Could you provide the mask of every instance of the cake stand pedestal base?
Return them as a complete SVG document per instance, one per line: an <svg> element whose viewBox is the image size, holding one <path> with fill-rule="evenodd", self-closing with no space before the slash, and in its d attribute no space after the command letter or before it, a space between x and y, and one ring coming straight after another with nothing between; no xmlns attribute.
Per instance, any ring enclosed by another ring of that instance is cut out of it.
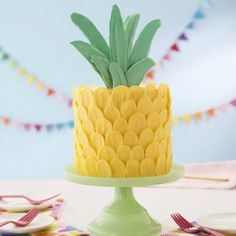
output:
<svg viewBox="0 0 236 236"><path fill-rule="evenodd" d="M91 234L97 236L150 236L155 235L161 231L161 225L156 222L151 218L146 210L135 200L132 189L131 187L115 187L115 197L113 201L107 206L103 209L101 213L93 222L88 225L88 229Z"/></svg>

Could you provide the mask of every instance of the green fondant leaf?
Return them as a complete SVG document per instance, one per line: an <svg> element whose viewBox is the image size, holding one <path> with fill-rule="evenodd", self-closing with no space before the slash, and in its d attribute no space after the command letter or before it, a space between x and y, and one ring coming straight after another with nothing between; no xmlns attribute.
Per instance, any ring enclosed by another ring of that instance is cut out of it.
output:
<svg viewBox="0 0 236 236"><path fill-rule="evenodd" d="M114 5L112 11L110 22L110 34L109 36L111 53L112 61L117 62L120 66L122 69L124 74L127 70L128 64L128 50L127 39L125 33L123 22L119 9L117 5Z"/></svg>
<svg viewBox="0 0 236 236"><path fill-rule="evenodd" d="M76 26L78 26L88 39L92 45L104 54L109 60L110 58L110 51L109 47L106 42L104 38L101 34L97 29L95 25L86 17L78 13L73 13L71 16L71 18L73 22Z"/></svg>
<svg viewBox="0 0 236 236"><path fill-rule="evenodd" d="M129 67L147 56L149 52L152 40L157 30L160 26L160 20L153 20L147 24L138 37L135 43L132 51L130 56L129 63Z"/></svg>
<svg viewBox="0 0 236 236"><path fill-rule="evenodd" d="M128 16L124 24L125 31L127 39L129 53L131 51L133 43L133 39L136 31L140 16L139 14L134 14L129 16Z"/></svg>
<svg viewBox="0 0 236 236"><path fill-rule="evenodd" d="M137 85L141 84L140 83L143 79L145 75L151 67L152 68L155 64L155 62L150 58L145 58L139 61L130 68L127 72L125 76L126 76L128 83L129 86Z"/></svg>
<svg viewBox="0 0 236 236"><path fill-rule="evenodd" d="M112 88L113 85L111 75L109 69L110 62L106 59L102 57L98 56L92 56L92 61L96 67L98 69L105 84L108 88Z"/></svg>
<svg viewBox="0 0 236 236"><path fill-rule="evenodd" d="M111 74L113 82L113 87L120 86L118 85L123 85L127 86L128 84L127 85L127 80L124 74L122 69L118 63L114 62L112 62L109 67L109 70Z"/></svg>

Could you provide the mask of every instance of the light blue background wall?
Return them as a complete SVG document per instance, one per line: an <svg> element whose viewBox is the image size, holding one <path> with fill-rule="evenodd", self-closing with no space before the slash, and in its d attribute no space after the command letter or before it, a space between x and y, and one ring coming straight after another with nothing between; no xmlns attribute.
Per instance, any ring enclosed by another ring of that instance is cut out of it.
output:
<svg viewBox="0 0 236 236"><path fill-rule="evenodd" d="M99 78L91 69L87 62L69 45L70 41L77 39L84 39L83 35L71 24L69 16L74 11L78 11L90 17L104 34L108 36L108 21L113 1L89 0L85 1L77 0L46 1L14 0L0 0L0 45L30 71L35 74L49 85L70 96L73 85L101 83ZM208 11L207 18L198 22L196 29L187 33L191 41L180 45L181 53L177 54L160 75L157 82L165 81L171 86L173 101L173 111L174 115L180 115L206 109L210 106L215 106L236 97L236 0L214 1L212 0L214 7ZM0 179L53 178L62 178L62 169L72 161L72 137L70 129L48 134L44 132L40 133L17 131L12 128L5 128L0 125ZM176 162L198 162L228 159L236 159L235 135L236 131L236 109L232 108L225 114L217 114L215 118L196 124L187 125L181 124L173 128L174 156ZM21 79L3 63L0 63L0 115L10 116L20 120L45 123L66 121L72 118L72 111L52 98L48 98ZM176 1L168 0L148 0L134 1L116 0L121 9L124 16L134 12L140 12L142 16L140 23L140 27L144 26L150 19L157 18L162 19L162 26L155 40L150 55L157 61L185 26L201 2L197 0L180 0Z"/></svg>

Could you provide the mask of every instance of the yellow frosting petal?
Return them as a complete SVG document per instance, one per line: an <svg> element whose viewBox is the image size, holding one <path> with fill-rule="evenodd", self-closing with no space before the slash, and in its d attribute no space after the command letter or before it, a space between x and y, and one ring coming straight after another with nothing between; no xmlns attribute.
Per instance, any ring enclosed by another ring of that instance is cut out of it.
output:
<svg viewBox="0 0 236 236"><path fill-rule="evenodd" d="M138 108L138 111L146 116L147 115L150 113L151 113L152 109L152 103L151 99L147 96L143 97L139 100L137 108Z"/></svg>
<svg viewBox="0 0 236 236"><path fill-rule="evenodd" d="M150 97L151 100L154 100L158 95L158 90L154 85L150 85L148 84L144 90L144 93L149 97Z"/></svg>
<svg viewBox="0 0 236 236"><path fill-rule="evenodd" d="M146 149L145 154L145 158L150 158L156 160L157 158L160 154L160 150L159 143L157 142L152 142L154 143L150 143Z"/></svg>
<svg viewBox="0 0 236 236"><path fill-rule="evenodd" d="M111 122L103 118L100 118L96 120L95 123L95 127L96 131L105 136L112 130L112 126Z"/></svg>
<svg viewBox="0 0 236 236"><path fill-rule="evenodd" d="M124 86L119 86L115 87L112 91L112 94L111 95L112 101L115 106L120 109L121 105L129 98L129 91L128 87Z"/></svg>
<svg viewBox="0 0 236 236"><path fill-rule="evenodd" d="M144 159L144 150L142 146L138 145L132 148L134 149L131 150L131 154L130 155L132 160L135 160L140 161Z"/></svg>
<svg viewBox="0 0 236 236"><path fill-rule="evenodd" d="M94 131L94 128L93 123L89 120L87 120L83 122L82 127L83 130L87 135L89 138L90 136Z"/></svg>
<svg viewBox="0 0 236 236"><path fill-rule="evenodd" d="M156 131L154 136L154 140L158 142L164 138L165 137L165 133L163 127L159 127Z"/></svg>
<svg viewBox="0 0 236 236"><path fill-rule="evenodd" d="M99 160L97 163L96 170L98 176L101 177L110 177L112 176L112 172L110 167L107 161L103 160Z"/></svg>
<svg viewBox="0 0 236 236"><path fill-rule="evenodd" d="M154 131L152 132L156 131L156 130L160 125L160 116L158 112L153 112L149 114L147 118L147 127L152 129Z"/></svg>
<svg viewBox="0 0 236 236"><path fill-rule="evenodd" d="M136 177L140 176L139 166L139 162L136 160L130 160L127 162L126 169L126 173L127 177Z"/></svg>
<svg viewBox="0 0 236 236"><path fill-rule="evenodd" d="M162 98L158 97L156 97L153 101L153 106L152 107L154 112L160 112L162 109Z"/></svg>
<svg viewBox="0 0 236 236"><path fill-rule="evenodd" d="M88 157L86 160L86 168L89 176L96 176L97 174L96 170L97 164L97 160L92 157Z"/></svg>
<svg viewBox="0 0 236 236"><path fill-rule="evenodd" d="M122 117L126 119L127 120L129 119L132 114L136 113L137 109L136 105L134 100L128 100L124 102L121 106L121 111Z"/></svg>
<svg viewBox="0 0 236 236"><path fill-rule="evenodd" d="M139 138L139 144L145 147L150 143L152 142L154 138L153 135L154 137L152 130L149 128L147 128L143 130L142 131Z"/></svg>
<svg viewBox="0 0 236 236"><path fill-rule="evenodd" d="M132 147L133 147L138 144L139 139L138 138L137 134L133 132L129 131L130 132L125 133L124 138L124 144L129 146Z"/></svg>
<svg viewBox="0 0 236 236"><path fill-rule="evenodd" d="M107 145L112 147L114 150L118 150L116 149L123 144L123 138L121 134L117 131L116 131L112 130L114 131L109 132L106 137L106 143Z"/></svg>
<svg viewBox="0 0 236 236"><path fill-rule="evenodd" d="M117 158L126 163L127 162L130 160L130 155L131 149L130 147L126 145L121 145L123 146L119 146L117 150Z"/></svg>
<svg viewBox="0 0 236 236"><path fill-rule="evenodd" d="M146 129L146 120L144 115L139 113L136 113L134 114L130 117L128 125L130 130L136 132L134 133L139 134L145 127Z"/></svg>
<svg viewBox="0 0 236 236"><path fill-rule="evenodd" d="M105 88L99 88L95 90L94 95L95 102L99 109L103 110L103 111L109 106L111 102L111 98L109 93L107 89Z"/></svg>
<svg viewBox="0 0 236 236"><path fill-rule="evenodd" d="M161 97L161 110L165 109L166 107L167 109L168 103L167 97L163 97L162 99Z"/></svg>
<svg viewBox="0 0 236 236"><path fill-rule="evenodd" d="M162 97L166 96L167 92L168 86L164 84L160 84L158 91L158 96L161 97Z"/></svg>
<svg viewBox="0 0 236 236"><path fill-rule="evenodd" d="M168 118L168 113L166 109L165 109L161 111L160 114L160 121L161 125L163 125L167 122Z"/></svg>
<svg viewBox="0 0 236 236"><path fill-rule="evenodd" d="M171 136L168 140L167 154L168 153L172 153L172 140Z"/></svg>
<svg viewBox="0 0 236 236"><path fill-rule="evenodd" d="M140 165L140 171L142 176L154 176L156 171L156 168L154 160L150 158L145 159L147 158L143 159Z"/></svg>
<svg viewBox="0 0 236 236"><path fill-rule="evenodd" d="M97 119L101 119L103 118L103 114L100 110L100 109L95 106L91 107L90 107L88 111L88 116L91 121L95 124Z"/></svg>
<svg viewBox="0 0 236 236"><path fill-rule="evenodd" d="M105 109L104 114L105 118L112 122L113 123L119 116L120 118L120 113L118 109L113 105L110 105Z"/></svg>
<svg viewBox="0 0 236 236"><path fill-rule="evenodd" d="M129 88L129 98L133 100L137 103L138 103L139 99L143 97L144 91L144 89L138 86L133 86Z"/></svg>
<svg viewBox="0 0 236 236"><path fill-rule="evenodd" d="M81 102L83 106L87 109L92 106L93 102L93 95L91 89L87 88L84 88L81 92Z"/></svg>
<svg viewBox="0 0 236 236"><path fill-rule="evenodd" d="M160 154L166 154L167 153L168 145L168 139L166 138L164 139L160 142Z"/></svg>
<svg viewBox="0 0 236 236"><path fill-rule="evenodd" d="M166 156L164 155L160 155L157 160L156 167L156 174L159 175L164 175L166 172Z"/></svg>
<svg viewBox="0 0 236 236"><path fill-rule="evenodd" d="M105 160L109 162L110 161L116 158L116 154L114 150L109 146L104 146L100 148L98 154L100 160Z"/></svg>
<svg viewBox="0 0 236 236"><path fill-rule="evenodd" d="M125 177L125 165L121 160L117 159L113 159L111 162L112 176L117 178L121 178Z"/></svg>
<svg viewBox="0 0 236 236"><path fill-rule="evenodd" d="M96 153L94 149L90 146L87 146L83 148L83 156L86 158L93 157L91 158L96 158Z"/></svg>
<svg viewBox="0 0 236 236"><path fill-rule="evenodd" d="M78 107L75 112L75 117L78 117L81 122L82 120L82 122L87 120L88 118L88 116L86 110L83 106L78 106Z"/></svg>
<svg viewBox="0 0 236 236"><path fill-rule="evenodd" d="M120 131L119 132L123 135L124 134L128 131L128 127L127 123L125 119L118 117L120 118L118 118L114 121L114 125L113 126L114 130Z"/></svg>
<svg viewBox="0 0 236 236"><path fill-rule="evenodd" d="M171 133L171 122L168 121L168 123L167 121L164 127L165 137L170 137Z"/></svg>
<svg viewBox="0 0 236 236"><path fill-rule="evenodd" d="M73 131L74 139L76 139L78 144L82 146L83 147L87 146L89 142L88 141L87 135L81 130L77 132L75 129Z"/></svg>
<svg viewBox="0 0 236 236"><path fill-rule="evenodd" d="M104 140L103 136L99 133L96 132L92 134L90 138L90 143L93 148L97 151L104 145Z"/></svg>

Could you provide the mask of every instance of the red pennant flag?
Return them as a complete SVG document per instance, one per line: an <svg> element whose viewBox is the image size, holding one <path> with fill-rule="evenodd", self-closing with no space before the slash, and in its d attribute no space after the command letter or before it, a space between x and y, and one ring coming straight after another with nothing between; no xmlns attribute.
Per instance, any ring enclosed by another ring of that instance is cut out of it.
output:
<svg viewBox="0 0 236 236"><path fill-rule="evenodd" d="M73 101L72 100L68 100L68 107L71 108L73 103Z"/></svg>
<svg viewBox="0 0 236 236"><path fill-rule="evenodd" d="M176 43L171 46L171 50L174 51L179 52L180 50L177 44Z"/></svg>
<svg viewBox="0 0 236 236"><path fill-rule="evenodd" d="M236 99L235 99L231 101L230 102L231 105L236 106Z"/></svg>
<svg viewBox="0 0 236 236"><path fill-rule="evenodd" d="M40 124L35 124L34 126L37 132L41 132L40 131L42 127Z"/></svg>
<svg viewBox="0 0 236 236"><path fill-rule="evenodd" d="M163 60L167 61L171 61L169 60L171 59L169 54L168 53L163 56Z"/></svg>
<svg viewBox="0 0 236 236"><path fill-rule="evenodd" d="M150 79L154 79L154 75L153 71L149 71L146 75L147 78Z"/></svg>
<svg viewBox="0 0 236 236"><path fill-rule="evenodd" d="M28 123L24 123L23 126L23 128L26 130L24 131L29 131L31 127L32 126Z"/></svg>
<svg viewBox="0 0 236 236"><path fill-rule="evenodd" d="M207 114L209 117L213 117L215 114L215 110L216 109L212 108L208 110L207 109Z"/></svg>
<svg viewBox="0 0 236 236"><path fill-rule="evenodd" d="M49 88L47 91L47 96L50 96L56 93L55 92L54 90Z"/></svg>

